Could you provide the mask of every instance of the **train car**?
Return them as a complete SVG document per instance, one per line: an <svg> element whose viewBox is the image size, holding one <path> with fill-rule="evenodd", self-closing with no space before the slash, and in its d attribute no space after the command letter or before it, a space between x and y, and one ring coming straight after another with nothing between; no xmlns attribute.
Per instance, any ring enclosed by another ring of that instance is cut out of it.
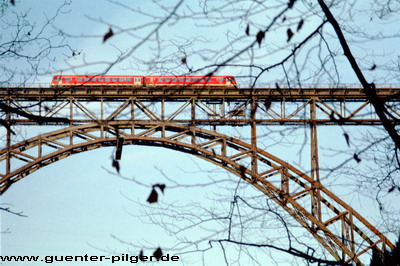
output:
<svg viewBox="0 0 400 266"><path fill-rule="evenodd" d="M75 85L96 86L144 86L144 76L116 75L54 75L51 84L52 87L59 86L71 86Z"/></svg>
<svg viewBox="0 0 400 266"><path fill-rule="evenodd" d="M148 86L236 86L236 79L232 76L145 76L145 85Z"/></svg>
<svg viewBox="0 0 400 266"><path fill-rule="evenodd" d="M196 87L205 86L213 86L236 87L237 83L233 76L142 76L120 75L55 75L52 80L51 85L52 87L73 86L85 85L86 86L144 86L148 87L161 86L192 86Z"/></svg>

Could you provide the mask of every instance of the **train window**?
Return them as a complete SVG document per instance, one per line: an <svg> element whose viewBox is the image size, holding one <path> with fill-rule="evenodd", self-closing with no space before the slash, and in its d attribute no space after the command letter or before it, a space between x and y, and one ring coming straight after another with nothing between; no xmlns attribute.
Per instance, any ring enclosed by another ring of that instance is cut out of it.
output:
<svg viewBox="0 0 400 266"><path fill-rule="evenodd" d="M89 80L89 78L87 77L83 79L85 80L83 81L88 82Z"/></svg>
<svg viewBox="0 0 400 266"><path fill-rule="evenodd" d="M190 78L186 78L186 82L190 82Z"/></svg>
<svg viewBox="0 0 400 266"><path fill-rule="evenodd" d="M79 77L76 79L80 82L82 82L82 78L80 77Z"/></svg>
<svg viewBox="0 0 400 266"><path fill-rule="evenodd" d="M183 82L184 80L184 78L179 78L179 82Z"/></svg>
<svg viewBox="0 0 400 266"><path fill-rule="evenodd" d="M120 83L121 82L124 82L125 80L125 78L119 78Z"/></svg>
<svg viewBox="0 0 400 266"><path fill-rule="evenodd" d="M113 83L114 82L117 82L119 80L116 78L112 78Z"/></svg>
<svg viewBox="0 0 400 266"><path fill-rule="evenodd" d="M158 82L162 82L163 80L163 78L158 78Z"/></svg>
<svg viewBox="0 0 400 266"><path fill-rule="evenodd" d="M126 78L127 83L128 82L131 82L132 80L132 79L128 77L129 78Z"/></svg>
<svg viewBox="0 0 400 266"><path fill-rule="evenodd" d="M211 78L209 77L205 79L208 81L206 82L211 82Z"/></svg>
<svg viewBox="0 0 400 266"><path fill-rule="evenodd" d="M107 82L110 82L110 78L105 78L106 83Z"/></svg>
<svg viewBox="0 0 400 266"><path fill-rule="evenodd" d="M91 79L93 82L96 82L97 79L94 77Z"/></svg>
<svg viewBox="0 0 400 266"><path fill-rule="evenodd" d="M172 82L176 82L178 80L176 78L172 78Z"/></svg>
<svg viewBox="0 0 400 266"><path fill-rule="evenodd" d="M204 82L204 78L202 78L201 77L200 82Z"/></svg>
<svg viewBox="0 0 400 266"><path fill-rule="evenodd" d="M193 78L193 82L197 82L199 80L197 78Z"/></svg>
<svg viewBox="0 0 400 266"><path fill-rule="evenodd" d="M103 82L103 78L98 78L99 83L100 82Z"/></svg>
<svg viewBox="0 0 400 266"><path fill-rule="evenodd" d="M166 82L170 82L170 78L166 78L166 80L165 78Z"/></svg>
<svg viewBox="0 0 400 266"><path fill-rule="evenodd" d="M223 82L223 78L218 78L218 82Z"/></svg>
<svg viewBox="0 0 400 266"><path fill-rule="evenodd" d="M69 78L65 78L66 83L67 82L70 82L71 79Z"/></svg>

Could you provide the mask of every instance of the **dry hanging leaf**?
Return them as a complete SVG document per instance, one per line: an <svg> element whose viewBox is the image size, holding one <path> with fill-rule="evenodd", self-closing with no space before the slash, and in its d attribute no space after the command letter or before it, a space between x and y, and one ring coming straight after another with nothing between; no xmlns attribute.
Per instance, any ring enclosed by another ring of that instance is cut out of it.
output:
<svg viewBox="0 0 400 266"><path fill-rule="evenodd" d="M347 133L345 133L343 134L346 140L348 146L350 147L349 136Z"/></svg>
<svg viewBox="0 0 400 266"><path fill-rule="evenodd" d="M157 260L160 260L163 254L161 249L160 247L158 248L154 251L153 256L156 257Z"/></svg>
<svg viewBox="0 0 400 266"><path fill-rule="evenodd" d="M290 8L290 10L293 6L296 0L289 0L288 4L288 8Z"/></svg>
<svg viewBox="0 0 400 266"><path fill-rule="evenodd" d="M287 31L287 42L289 42L290 41L294 34L290 28L288 28Z"/></svg>
<svg viewBox="0 0 400 266"><path fill-rule="evenodd" d="M114 35L114 34L111 28L110 28L108 32L104 35L103 39L103 43L107 40Z"/></svg>
<svg viewBox="0 0 400 266"><path fill-rule="evenodd" d="M120 171L120 166L118 161L113 159L112 164L112 165L116 170L118 174Z"/></svg>
<svg viewBox="0 0 400 266"><path fill-rule="evenodd" d="M301 31L302 26L303 28L304 21L302 18L298 24L297 29L297 33L300 29Z"/></svg>
<svg viewBox="0 0 400 266"><path fill-rule="evenodd" d="M147 202L152 203L156 203L158 200L158 194L155 190L154 188L153 188L147 200Z"/></svg>
<svg viewBox="0 0 400 266"><path fill-rule="evenodd" d="M256 40L259 45L260 48L263 38L264 40L265 34L264 32L260 30L257 34L256 36Z"/></svg>
<svg viewBox="0 0 400 266"><path fill-rule="evenodd" d="M357 162L358 163L362 162L361 161L361 160L355 152L353 156L353 157Z"/></svg>

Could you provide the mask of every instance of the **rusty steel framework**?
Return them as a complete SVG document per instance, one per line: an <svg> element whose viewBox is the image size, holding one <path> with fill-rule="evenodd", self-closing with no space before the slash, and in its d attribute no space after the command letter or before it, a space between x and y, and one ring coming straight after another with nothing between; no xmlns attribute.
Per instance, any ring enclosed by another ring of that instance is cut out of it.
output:
<svg viewBox="0 0 400 266"><path fill-rule="evenodd" d="M5 122L11 125L59 125L60 129L19 141L13 141L11 132L7 129L5 147L0 152L0 162L2 166L0 193L4 193L11 185L42 167L74 154L106 146L117 146L117 160L121 155L122 145L145 145L165 147L194 155L217 165L240 177L261 191L289 213L298 222L338 261L362 264L360 256L373 248L382 253L387 248L393 249L393 243L350 206L321 184L319 173L317 126L321 124L340 125L379 125L380 121L375 115L362 89L357 88L245 89L211 87L196 89L185 87L164 88L96 87L83 86L68 88L0 88L1 103L16 109L10 109L5 115ZM257 142L257 128L266 125L305 125L309 125L311 133L311 170L309 175L258 147ZM377 88L377 96L384 100L392 122L399 124L400 112L392 105L399 101L400 88ZM249 126L251 130L249 143L235 137L219 133L215 128L223 126ZM56 117L68 118L64 120L52 119ZM15 112L11 110L20 110L24 112Z"/></svg>

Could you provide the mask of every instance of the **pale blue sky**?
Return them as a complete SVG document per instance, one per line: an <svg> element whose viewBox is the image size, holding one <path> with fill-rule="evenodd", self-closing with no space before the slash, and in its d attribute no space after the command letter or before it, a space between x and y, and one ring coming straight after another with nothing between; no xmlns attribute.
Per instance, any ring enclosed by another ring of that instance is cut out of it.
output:
<svg viewBox="0 0 400 266"><path fill-rule="evenodd" d="M158 205L149 205L146 201L151 189L120 178L107 171L115 172L111 166L112 148L104 148L75 155L40 169L12 186L1 198L2 204L12 204L12 210L21 211L29 217L25 218L1 212L1 231L10 230L1 235L1 255L105 255L113 253L138 253L143 246L146 255L159 245L173 255L175 250L194 251L194 246L188 248L181 240L200 241L198 249L206 249L208 238L225 238L226 234L212 236L212 230L225 227L217 221L204 224L176 235L168 233L155 223L160 221L171 222L171 217L156 216L154 221L150 221L151 213L158 213L157 207L180 206L184 210L209 218L212 211L222 216L228 214L232 195L239 179L200 159L184 154L159 148L138 146L124 146L121 164L121 176L135 179L149 186L156 183L165 183L167 188ZM115 36L102 45L102 37L108 30L108 23L134 27L147 21L106 1L74 1L62 11L70 11L58 17L54 26L47 29L50 35L61 29L67 34L76 36L67 39L71 47L82 54L65 62L65 51L56 51L50 56L55 58L54 62L46 63L51 72L38 76L37 81L47 83L52 75L63 69L65 73L93 73L103 71L108 65L98 64L67 70L86 62L113 62L120 51L124 52L139 42L138 38L124 35ZM234 22L220 27L215 26L198 28L199 21L189 21L177 24L167 23L161 31L160 37L166 47L161 54L162 58L175 54L166 64L142 65L139 60L154 60L157 55L157 45L153 42L143 45L132 54L137 60L128 59L110 69L109 74L155 74L162 65L164 72L170 69L179 73L187 71L183 66L174 67L183 54L177 48L172 46L172 35L175 42L182 41L181 37L192 38L196 35L201 35L193 47L185 47L186 51L196 51L197 47L205 53L193 53L188 56L189 65L199 68L206 63L202 56L210 57L209 49L219 45L223 46L235 34L243 33L246 24ZM320 162L321 167L333 167L352 157L353 153L362 149L362 136L367 131L367 127L351 127L345 128L327 126L319 128ZM281 138L280 127L259 128L260 146L268 147L269 152L307 172L310 168L308 143L309 127L300 126L279 144L275 145ZM348 202L357 210L384 230L377 206L361 193L353 193L359 185L354 178L339 172L330 176L327 182L332 191ZM249 233L285 247L285 241L277 232L283 228L274 228L279 224L270 213L256 218L258 228L249 229ZM215 243L213 248L205 252L190 252L182 255L183 262L172 265L223 265L223 251ZM41 24L45 14L52 14L62 1L22 1L16 4L15 10L31 9L31 16ZM268 250L264 253L254 249L249 249L251 257L279 265L290 265L293 261L286 262L287 254ZM249 187L240 189L240 195L251 198L250 203L266 206L262 194ZM222 181L210 186L168 189L173 183L165 179L158 169L162 169L167 176L181 184L202 184L215 180ZM20 139L56 129L43 127L21 127ZM160 10L146 1L121 1L126 4L132 3L151 14L159 14ZM247 127L233 128L223 127L220 131L233 136L242 134L245 139L251 130ZM232 260L243 254L239 264L249 263L246 252L228 248L227 252ZM220 73L236 75L249 75L248 68L224 68ZM282 80L280 69L266 74L262 82L272 82ZM347 82L356 82L351 71L342 71L341 78ZM399 51L392 49L396 44L392 42L385 48L387 54L395 58ZM354 142L349 149L343 135L343 130L349 131ZM266 48L269 53L282 43L281 37L277 31L271 39L276 38L278 45ZM304 29L309 32L314 29L316 19L310 18ZM198 7L197 1L185 1L181 9L187 10L188 6ZM367 163L357 164L351 160L347 167L355 169L365 167ZM188 226L190 221L173 221L180 226ZM305 232L295 228L293 233L301 236ZM364 57L366 67L371 61L369 55ZM142 36L148 29L133 32ZM377 56L379 63L390 59ZM107 23L93 21L87 17L103 20ZM0 137L5 135L5 129L0 127ZM348 65L344 62L340 70L348 69ZM171 6L178 1L165 1ZM89 263L80 265L111 265ZM26 263L27 266L44 264ZM255 25L252 29L253 35L257 30ZM78 265L57 263L52 265ZM245 213L252 209L243 207ZM84 39L80 35L90 35ZM228 56L223 54L218 60ZM393 241L395 235L389 234ZM295 143L286 143L287 139ZM277 59L273 54L270 59ZM21 264L5 264L15 266Z"/></svg>

